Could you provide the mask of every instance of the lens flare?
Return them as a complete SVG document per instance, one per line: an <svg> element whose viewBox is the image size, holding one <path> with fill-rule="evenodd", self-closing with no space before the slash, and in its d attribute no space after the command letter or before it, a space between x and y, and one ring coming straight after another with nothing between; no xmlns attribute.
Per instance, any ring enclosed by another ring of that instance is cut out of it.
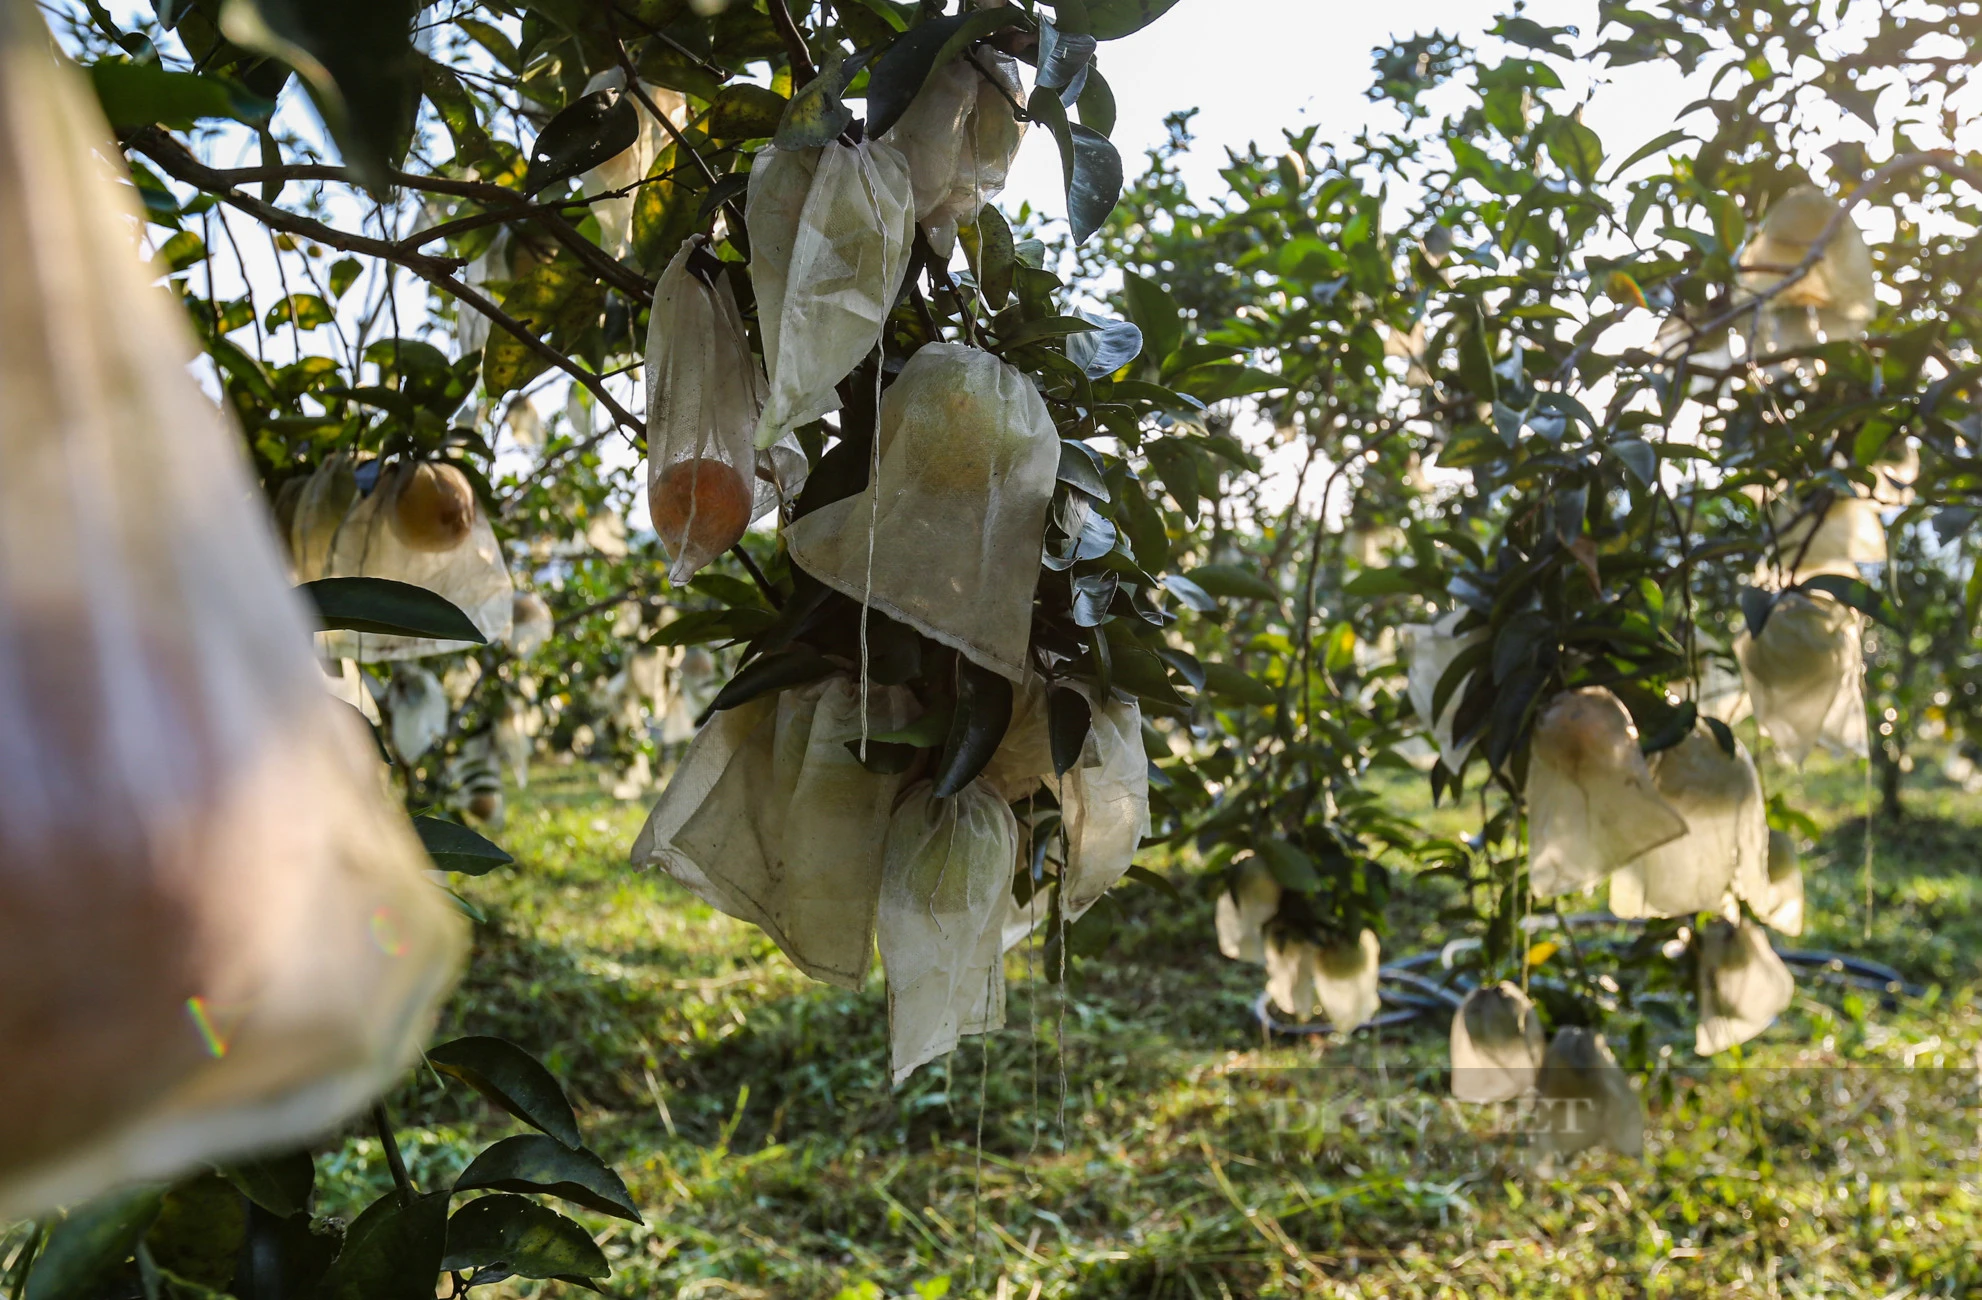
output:
<svg viewBox="0 0 1982 1300"><path fill-rule="evenodd" d="M225 1056L229 1046L214 1024L205 999L196 995L187 999L186 1006L189 1013L209 1055L217 1060Z"/></svg>
<svg viewBox="0 0 1982 1300"><path fill-rule="evenodd" d="M370 924L373 941L381 952L395 958L403 956L407 950L407 944L391 908L380 907L372 915Z"/></svg>

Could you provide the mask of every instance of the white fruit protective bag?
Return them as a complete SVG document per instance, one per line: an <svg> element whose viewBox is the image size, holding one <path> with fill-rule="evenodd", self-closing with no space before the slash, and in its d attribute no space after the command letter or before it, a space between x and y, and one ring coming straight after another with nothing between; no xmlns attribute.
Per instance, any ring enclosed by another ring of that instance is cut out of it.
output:
<svg viewBox="0 0 1982 1300"><path fill-rule="evenodd" d="M555 629L554 619L548 603L536 592L517 592L512 601L512 626L509 640L511 648L517 657L527 659L548 642Z"/></svg>
<svg viewBox="0 0 1982 1300"><path fill-rule="evenodd" d="M1876 312L1875 279L1871 254L1858 227L1848 213L1837 219L1837 226L1811 270L1770 297L1765 308L1764 333L1772 331L1779 337L1759 341L1765 350L1816 342L1818 333L1828 340L1856 337ZM1755 235L1740 255L1738 280L1742 289L1755 296L1776 288L1805 258L1837 212L1837 205L1817 188L1802 185L1773 200Z"/></svg>
<svg viewBox="0 0 1982 1300"><path fill-rule="evenodd" d="M1527 995L1511 983L1505 981L1470 991L1454 1015L1450 1030L1451 1093L1457 1101L1481 1104L1497 1103L1521 1097L1535 1088L1545 1049L1545 1037L1537 1011Z"/></svg>
<svg viewBox="0 0 1982 1300"><path fill-rule="evenodd" d="M1594 687L1562 693L1545 706L1534 728L1525 793L1528 806L1530 880L1535 898L1548 899L1598 882L1639 854L1684 835L1687 825L1656 791L1627 709L1610 690Z"/></svg>
<svg viewBox="0 0 1982 1300"><path fill-rule="evenodd" d="M1559 1029L1549 1043L1538 1078L1537 1146L1546 1156L1567 1156L1600 1144L1633 1159L1643 1154L1644 1104L1616 1061L1602 1035L1578 1026Z"/></svg>
<svg viewBox="0 0 1982 1300"><path fill-rule="evenodd" d="M1454 631L1469 611L1464 608L1445 614L1428 625L1405 625L1401 630L1408 660L1407 692L1415 712L1432 734L1432 742L1447 769L1457 772L1471 745L1455 745L1452 734L1453 721L1473 675L1467 674L1449 697L1441 715L1433 717L1436 689L1445 672L1464 651L1484 640L1485 630L1480 628L1458 636Z"/></svg>
<svg viewBox="0 0 1982 1300"><path fill-rule="evenodd" d="M904 778L869 772L847 746L861 737L859 686L844 676L835 676L781 693L731 755L720 775L670 838L670 848L695 866L694 874L673 873L714 907L763 929L799 969L815 979L858 989L872 963L875 908L890 813ZM868 728L870 735L900 729L919 712L905 688L870 688ZM696 765L693 754L675 776L677 782Z"/></svg>
<svg viewBox="0 0 1982 1300"><path fill-rule="evenodd" d="M1863 575L1860 566L1887 562L1888 554L1884 525L1876 502L1853 495L1835 495L1820 515L1816 511L1790 499L1779 503L1775 509L1776 559L1790 586L1824 574L1856 579Z"/></svg>
<svg viewBox="0 0 1982 1300"><path fill-rule="evenodd" d="M1686 833L1633 859L1611 877L1610 907L1621 918L1675 916L1720 909L1730 896L1757 904L1767 896L1768 825L1760 778L1746 748L1737 740L1732 758L1704 725L1678 744L1652 756L1654 788L1686 824Z"/></svg>
<svg viewBox="0 0 1982 1300"><path fill-rule="evenodd" d="M1013 112L1013 103L1026 101L1015 58L981 47L975 54L958 58L933 72L906 113L883 138L898 148L909 166L917 220L923 224L938 255L948 256L954 246L957 226L973 221L982 207L1002 191L1025 130Z"/></svg>
<svg viewBox="0 0 1982 1300"><path fill-rule="evenodd" d="M1840 755L1865 757L1869 751L1863 691L1863 661L1860 619L1857 612L1826 595L1791 592L1778 597L1758 637L1741 632L1734 643L1758 726L1789 762L1799 767L1818 744Z"/></svg>
<svg viewBox="0 0 1982 1300"><path fill-rule="evenodd" d="M339 451L332 454L304 480L291 519L288 543L294 577L299 584L328 576L330 557L335 540L359 495L355 461L349 453Z"/></svg>
<svg viewBox="0 0 1982 1300"><path fill-rule="evenodd" d="M752 251L751 273L771 390L757 427L755 445L768 449L790 430L840 408L836 387L875 346L902 285L912 246L914 204L907 163L893 146L883 141L864 141L855 147L837 143L793 151L770 146L757 155L747 192L745 218Z"/></svg>
<svg viewBox="0 0 1982 1300"><path fill-rule="evenodd" d="M624 190L629 192L598 200L590 206L601 227L601 246L617 258L625 258L631 250L635 193L630 189L646 178L661 151L672 138L645 105L650 102L678 127L685 125L688 114L686 99L680 92L641 81L639 85L643 96L632 97L639 122L639 133L634 144L581 175L581 191L588 197ZM611 68L592 76L582 91L586 96L605 89L624 90L626 79L623 68Z"/></svg>
<svg viewBox="0 0 1982 1300"><path fill-rule="evenodd" d="M1226 958L1262 964L1266 961L1266 926L1276 916L1281 900L1283 889L1262 860L1249 857L1235 864L1231 881L1217 896L1215 911L1215 930L1220 951Z"/></svg>
<svg viewBox="0 0 1982 1300"><path fill-rule="evenodd" d="M1717 918L1699 931L1695 948L1700 1018L1696 1027L1696 1053L1702 1056L1714 1055L1760 1035L1794 998L1794 978L1772 946L1766 929L1744 919L1738 926Z"/></svg>
<svg viewBox="0 0 1982 1300"><path fill-rule="evenodd" d="M472 519L463 541L447 550L429 551L406 545L392 519L405 478L389 469L378 475L374 486L355 502L334 535L322 577L375 577L408 583L440 594L460 609L490 643L507 640L512 633L514 587L483 503L475 500ZM325 655L374 662L416 659L472 648L472 642L335 630L320 637ZM327 462L317 475L339 473Z"/></svg>
<svg viewBox="0 0 1982 1300"><path fill-rule="evenodd" d="M425 755L447 732L450 711L448 697L439 678L424 668L406 664L395 665L385 699L385 711L394 750L403 762L412 763Z"/></svg>
<svg viewBox="0 0 1982 1300"><path fill-rule="evenodd" d="M985 351L954 343L926 344L910 358L880 402L879 473L868 490L824 506L786 527L792 561L831 587L957 650L984 668L1022 682L1047 514L1058 472L1060 441L1045 403L1029 378Z"/></svg>
<svg viewBox="0 0 1982 1300"><path fill-rule="evenodd" d="M1062 777L1048 782L1060 801L1067 851L1061 906L1068 923L1077 920L1128 871L1142 838L1150 832L1147 756L1142 743L1140 708L1135 701L1111 698L1092 710L1090 731L1079 763Z"/></svg>
<svg viewBox="0 0 1982 1300"><path fill-rule="evenodd" d="M129 1181L170 1179L197 1166L322 1138L390 1085L415 1058L466 946L462 920L426 876L427 860L402 813L385 800L367 738L329 693L310 649L310 630L235 433L185 369L195 352L180 306L152 282L132 235L143 224L127 189L108 179L119 158L87 82L58 56L32 3L0 1L0 237L10 256L0 286L0 678L0 1044L0 1221L22 1218Z"/></svg>
<svg viewBox="0 0 1982 1300"><path fill-rule="evenodd" d="M1373 932L1364 928L1355 939L1322 946L1306 939L1268 934L1265 945L1268 996L1277 1007L1305 1021L1319 1011L1336 1032L1346 1033L1375 1017L1379 1010L1380 943Z"/></svg>
<svg viewBox="0 0 1982 1300"><path fill-rule="evenodd" d="M1049 732L1048 688L1042 678L1033 676L1024 681L1014 693L1013 712L1005 735L979 777L1010 804L1035 793L1053 774Z"/></svg>
<svg viewBox="0 0 1982 1300"><path fill-rule="evenodd" d="M954 1049L960 1036L988 1032L1004 1024L1003 932L1019 845L1018 825L1008 805L976 780L952 799L935 798L931 783L921 782L907 790L888 825L878 920L879 948L887 978L892 1071L897 1085L920 1066Z"/></svg>
<svg viewBox="0 0 1982 1300"><path fill-rule="evenodd" d="M1792 936L1801 936L1804 926L1805 904L1804 884L1797 850L1793 836L1781 830L1771 830L1769 835L1768 862L1769 885L1765 900L1755 906L1756 913L1766 925L1780 933Z"/></svg>
<svg viewBox="0 0 1982 1300"><path fill-rule="evenodd" d="M726 275L711 274L707 261L694 257L701 245L699 237L685 242L656 284L647 343L648 497L650 516L669 559L669 579L679 586L741 539L757 511L755 479L758 455L751 438L767 391Z"/></svg>

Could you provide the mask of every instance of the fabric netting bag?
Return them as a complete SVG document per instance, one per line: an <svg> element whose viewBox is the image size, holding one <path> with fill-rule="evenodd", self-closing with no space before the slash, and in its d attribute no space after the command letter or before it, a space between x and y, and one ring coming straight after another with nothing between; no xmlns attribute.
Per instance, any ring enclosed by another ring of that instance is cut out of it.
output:
<svg viewBox="0 0 1982 1300"><path fill-rule="evenodd" d="M775 722L778 696L762 696L726 710L718 711L690 737L686 750L636 838L628 859L635 868L660 868L700 898L723 910L703 869L674 843L675 837L699 809L747 742L767 720Z"/></svg>
<svg viewBox="0 0 1982 1300"><path fill-rule="evenodd" d="M1354 940L1341 940L1325 945L1301 938L1268 933L1265 948L1268 996L1278 1008L1306 1021L1318 1011L1335 1031L1346 1034L1376 1016L1380 1008L1380 944L1374 932L1364 928Z"/></svg>
<svg viewBox="0 0 1982 1300"><path fill-rule="evenodd" d="M1595 883L1643 852L1684 835L1687 825L1656 791L1627 709L1608 689L1593 687L1559 694L1542 712L1533 730L1525 795L1529 814L1529 871L1534 897L1545 900Z"/></svg>
<svg viewBox="0 0 1982 1300"><path fill-rule="evenodd" d="M1800 936L1804 927L1805 895L1799 857L1793 837L1781 830L1770 830L1768 850L1768 889L1764 900L1754 906L1756 913L1768 927L1786 935Z"/></svg>
<svg viewBox="0 0 1982 1300"><path fill-rule="evenodd" d="M1811 270L1770 298L1763 311L1783 337L1776 341L1781 347L1857 336L1876 312L1875 279L1871 255L1857 226L1848 213L1837 218L1837 226ZM1756 234L1739 256L1738 278L1741 288L1754 296L1774 290L1803 261L1839 210L1835 203L1816 187L1800 186L1780 196L1769 207Z"/></svg>
<svg viewBox="0 0 1982 1300"><path fill-rule="evenodd" d="M1765 807L1759 776L1745 746L1737 740L1731 757L1712 733L1702 725L1678 744L1654 755L1651 763L1655 788L1685 823L1686 833L1633 859L1611 877L1610 908L1620 919L1677 916L1722 908L1730 895L1754 903L1766 898L1768 838Z"/></svg>
<svg viewBox="0 0 1982 1300"><path fill-rule="evenodd" d="M1462 1102L1485 1104L1512 1100L1533 1090L1544 1058L1545 1038L1537 1011L1526 994L1509 981L1471 990L1455 1013L1450 1028L1451 1096Z"/></svg>
<svg viewBox="0 0 1982 1300"><path fill-rule="evenodd" d="M1763 1032L1794 998L1794 977L1772 946L1765 928L1745 920L1736 926L1718 918L1701 929L1695 943L1700 1017L1696 1027L1696 1054L1711 1056L1750 1040Z"/></svg>
<svg viewBox="0 0 1982 1300"><path fill-rule="evenodd" d="M1601 1035L1586 1028L1568 1027L1558 1030L1550 1042L1538 1076L1537 1145L1548 1156L1567 1156L1600 1144L1633 1159L1643 1154L1644 1105Z"/></svg>
<svg viewBox="0 0 1982 1300"><path fill-rule="evenodd" d="M883 138L900 150L909 167L917 220L925 226L935 252L947 258L954 247L957 227L973 221L982 207L1001 193L1026 129L1013 112L1013 103L1026 100L1016 60L1004 53L981 48L976 54L958 58L933 72L907 111ZM987 67L975 63L983 56Z"/></svg>
<svg viewBox="0 0 1982 1300"><path fill-rule="evenodd" d="M828 504L788 525L785 536L794 562L829 586L961 652L981 667L1022 682L1048 508L1057 478L1061 443L1043 399L1028 377L985 351L952 343L927 344L910 358L880 402L879 473L867 491Z"/></svg>
<svg viewBox="0 0 1982 1300"><path fill-rule="evenodd" d="M670 854L686 859L695 870L670 872L718 910L762 928L799 969L814 979L858 989L872 963L876 901L889 816L904 778L867 771L847 745L861 737L860 689L847 677L835 676L781 693L736 747L723 769L669 837ZM918 711L905 688L871 689L867 731L877 734L905 727ZM692 751L673 781L694 775L698 758ZM662 804L676 793L672 782Z"/></svg>
<svg viewBox="0 0 1982 1300"><path fill-rule="evenodd" d="M1863 692L1863 662L1860 619L1854 610L1825 594L1792 592L1778 596L1758 637L1741 632L1734 643L1759 728L1792 764L1800 766L1818 744L1841 755L1865 757L1869 751Z"/></svg>
<svg viewBox="0 0 1982 1300"><path fill-rule="evenodd" d="M669 560L669 579L679 586L739 541L758 511L755 479L759 455L751 439L766 390L727 277L709 268L700 235L684 243L656 284L647 344L648 499L651 519Z"/></svg>
<svg viewBox="0 0 1982 1300"><path fill-rule="evenodd" d="M355 460L349 452L335 452L302 482L291 518L287 539L294 577L299 584L317 580L328 575L331 551L338 533L359 496Z"/></svg>
<svg viewBox="0 0 1982 1300"><path fill-rule="evenodd" d="M449 699L440 679L426 669L406 664L395 665L385 699L385 711L394 750L403 762L414 763L432 749L446 735L450 713Z"/></svg>
<svg viewBox="0 0 1982 1300"><path fill-rule="evenodd" d="M0 286L0 792L0 1206L0 1220L23 1218L127 1182L170 1179L194 1167L322 1138L392 1084L416 1056L466 945L462 920L426 876L427 860L403 813L385 799L363 731L331 696L310 648L310 628L235 433L186 370L196 351L179 304L155 286L132 241L143 220L108 166L119 157L87 81L61 59L32 3L0 0L0 237L10 258Z"/></svg>
<svg viewBox="0 0 1982 1300"><path fill-rule="evenodd" d="M543 597L534 592L516 592L512 604L512 623L509 643L517 658L529 658L546 644L554 632L555 625L551 609Z"/></svg>
<svg viewBox="0 0 1982 1300"><path fill-rule="evenodd" d="M1793 586L1819 576L1862 577L1861 566L1884 563L1888 560L1887 541L1878 504L1863 497L1840 494L1834 496L1820 514L1789 500L1779 503L1774 513L1776 558L1787 576L1785 584Z"/></svg>
<svg viewBox="0 0 1982 1300"><path fill-rule="evenodd" d="M1469 612L1464 608L1447 613L1428 625L1406 625L1401 629L1408 660L1407 694L1418 716L1432 734L1432 742L1447 769L1457 772L1471 745L1455 745L1451 727L1472 676L1468 674L1451 694L1441 715L1433 717L1437 686L1446 671L1463 652L1482 641L1488 635L1483 627L1458 636L1455 629Z"/></svg>
<svg viewBox="0 0 1982 1300"><path fill-rule="evenodd" d="M902 285L912 247L914 204L907 162L885 141L865 141L853 147L837 143L795 151L772 146L757 154L747 193L745 219L752 251L751 273L771 390L754 437L757 447L770 447L788 431L840 408L836 387L876 345Z"/></svg>
<svg viewBox="0 0 1982 1300"><path fill-rule="evenodd" d="M908 789L887 825L877 936L887 981L892 1072L897 1085L922 1065L953 1050L961 1036L989 1032L1004 1024L1003 932L1019 845L1019 829L1008 804L976 780L953 798L936 798L928 781Z"/></svg>
<svg viewBox="0 0 1982 1300"><path fill-rule="evenodd" d="M1015 690L1013 709L1006 733L979 777L1010 804L1032 794L1054 775L1049 732L1048 688L1042 678L1030 676Z"/></svg>
<svg viewBox="0 0 1982 1300"><path fill-rule="evenodd" d="M333 537L323 577L380 577L422 587L441 595L458 607L491 643L508 640L512 630L514 591L505 561L487 516L462 470L441 462L402 461L379 467L373 487L354 504ZM472 642L340 630L321 634L324 654L370 662L415 659L472 648ZM328 463L319 473L332 472Z"/></svg>
<svg viewBox="0 0 1982 1300"><path fill-rule="evenodd" d="M1150 832L1148 780L1149 763L1143 747L1139 706L1132 700L1109 699L1093 709L1090 729L1079 763L1051 784L1060 802L1067 847L1061 908L1069 923L1078 919L1127 873L1143 837Z"/></svg>
<svg viewBox="0 0 1982 1300"><path fill-rule="evenodd" d="M1282 887L1262 861L1256 857L1247 857L1234 865L1227 887L1218 894L1215 911L1215 930L1220 951L1226 958L1263 964L1266 959L1266 927L1277 914L1282 895Z"/></svg>
<svg viewBox="0 0 1982 1300"><path fill-rule="evenodd" d="M688 117L686 98L678 91L640 81L637 85L644 96L632 96L640 130L634 144L581 175L581 192L588 198L625 190L614 197L599 199L589 205L601 228L601 246L617 258L625 258L632 250L632 226L636 195L632 188L644 180L671 138L659 120L646 108L649 101L680 128ZM581 92L586 95L609 89L625 93L626 79L623 68L611 68L592 76Z"/></svg>

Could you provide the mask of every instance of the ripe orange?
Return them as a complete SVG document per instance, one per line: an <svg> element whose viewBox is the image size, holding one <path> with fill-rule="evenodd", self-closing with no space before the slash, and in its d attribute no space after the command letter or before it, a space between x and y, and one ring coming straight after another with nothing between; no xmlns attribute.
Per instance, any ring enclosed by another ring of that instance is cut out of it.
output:
<svg viewBox="0 0 1982 1300"><path fill-rule="evenodd" d="M395 472L392 484L390 523L398 540L412 550L432 553L452 550L467 540L475 518L476 506L473 490L466 475L456 466L433 462L401 465Z"/></svg>
<svg viewBox="0 0 1982 1300"><path fill-rule="evenodd" d="M735 467L715 458L697 457L669 465L650 487L649 503L652 522L670 555L716 556L741 539L752 517L753 487Z"/></svg>

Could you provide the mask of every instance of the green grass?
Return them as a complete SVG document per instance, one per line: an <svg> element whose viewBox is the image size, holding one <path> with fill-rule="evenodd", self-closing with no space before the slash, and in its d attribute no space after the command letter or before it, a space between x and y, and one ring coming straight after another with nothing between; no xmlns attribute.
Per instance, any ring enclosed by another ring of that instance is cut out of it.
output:
<svg viewBox="0 0 1982 1300"><path fill-rule="evenodd" d="M645 1229L589 1216L616 1268L605 1292L622 1297L983 1295L993 1297L1816 1295L1972 1294L1982 1287L1976 1072L1982 957L1982 801L1918 780L1905 822L1878 825L1872 934L1864 937L1862 785L1852 769L1769 775L1817 817L1822 833L1804 858L1813 925L1796 946L1855 952L1890 962L1930 992L1900 1005L1805 980L1791 1012L1728 1067L1704 1068L1690 1053L1690 1019L1647 1041L1648 1153L1641 1163L1596 1154L1547 1172L1444 1097L1445 1022L1334 1044L1265 1045L1248 1017L1260 972L1216 955L1207 903L1129 885L1112 951L1077 965L1065 1000L1015 956L1009 1029L890 1090L879 973L855 995L804 980L755 929L714 914L664 877L628 870L622 858L645 808L608 802L576 779L517 797L502 841L519 862L465 890L490 917L442 1032L500 1033L539 1054L568 1087L591 1143L624 1174L648 1218ZM425 1074L393 1101L415 1179L434 1186L513 1123ZM379 1192L386 1178L376 1142L355 1138L326 1160L333 1210ZM1387 948L1397 954L1443 941L1437 889L1413 887ZM497 1294L556 1294L560 1284L511 1283Z"/></svg>

